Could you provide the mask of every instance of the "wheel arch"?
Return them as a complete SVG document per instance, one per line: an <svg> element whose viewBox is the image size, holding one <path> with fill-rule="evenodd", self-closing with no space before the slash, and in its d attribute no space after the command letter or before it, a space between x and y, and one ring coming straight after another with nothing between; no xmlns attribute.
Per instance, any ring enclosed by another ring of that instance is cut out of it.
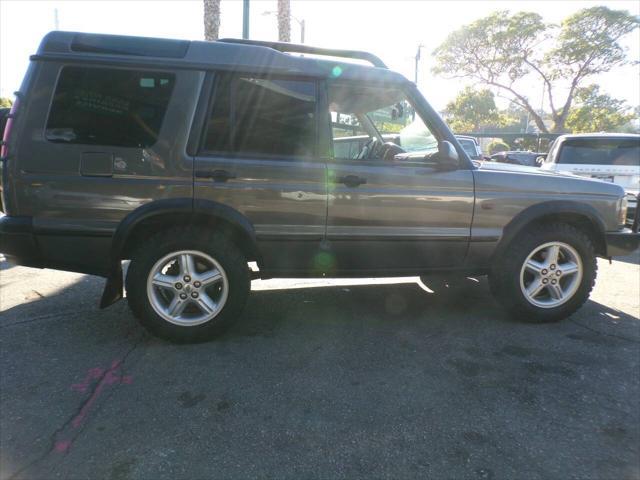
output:
<svg viewBox="0 0 640 480"><path fill-rule="evenodd" d="M111 258L115 261L129 258L133 250L138 243L161 229L178 225L200 225L210 227L214 229L222 229L233 237L237 245L249 260L260 260L254 228L247 218L236 210L226 205L206 200L200 200L194 201L190 198L161 200L146 204L132 212L123 219L115 232L112 245Z"/></svg>
<svg viewBox="0 0 640 480"><path fill-rule="evenodd" d="M190 198L176 198L159 200L148 203L131 212L122 220L114 233L110 255L110 263L111 267L100 305L102 309L122 298L123 283L122 278L121 260L130 258L136 246L160 230L181 225L200 225L216 229L221 229L231 236L234 244L238 247L249 261L256 261L258 265L262 265L262 258L258 249L255 231L252 224L243 214L229 206L208 200L194 200Z"/></svg>
<svg viewBox="0 0 640 480"><path fill-rule="evenodd" d="M496 249L496 255L502 253L517 236L525 229L543 223L562 222L573 226L585 232L593 242L597 255L606 256L605 224L596 209L590 205L573 201L550 201L534 205L527 208L514 217L505 227Z"/></svg>

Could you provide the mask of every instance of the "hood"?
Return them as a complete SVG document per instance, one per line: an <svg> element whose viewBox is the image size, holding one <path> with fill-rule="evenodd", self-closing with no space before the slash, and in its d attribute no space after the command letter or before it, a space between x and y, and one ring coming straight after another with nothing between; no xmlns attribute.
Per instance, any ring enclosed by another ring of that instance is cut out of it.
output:
<svg viewBox="0 0 640 480"><path fill-rule="evenodd" d="M481 162L480 166L475 169L476 185L480 190L484 189L515 192L528 192L535 194L552 196L557 195L563 196L568 195L603 195L617 197L624 197L624 189L618 185L600 180L572 174L568 172L556 172L533 167L493 162Z"/></svg>
<svg viewBox="0 0 640 480"><path fill-rule="evenodd" d="M504 171L526 173L557 176L575 176L568 172L557 172L548 170L544 170L537 167L533 167L514 164L484 161L479 163L478 168L482 170L497 171Z"/></svg>

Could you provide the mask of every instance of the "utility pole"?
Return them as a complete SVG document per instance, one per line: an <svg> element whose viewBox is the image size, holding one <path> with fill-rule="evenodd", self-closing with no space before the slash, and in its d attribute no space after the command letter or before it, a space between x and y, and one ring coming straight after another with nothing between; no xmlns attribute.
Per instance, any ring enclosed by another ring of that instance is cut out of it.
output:
<svg viewBox="0 0 640 480"><path fill-rule="evenodd" d="M243 0L243 29L242 38L245 39L249 39L249 0Z"/></svg>
<svg viewBox="0 0 640 480"><path fill-rule="evenodd" d="M56 7L54 10L54 30L59 30L59 19L58 10Z"/></svg>
<svg viewBox="0 0 640 480"><path fill-rule="evenodd" d="M423 44L419 44L417 50L417 52L415 56L415 77L414 81L417 86L418 83L418 78L419 62L421 58L421 50L424 46Z"/></svg>
<svg viewBox="0 0 640 480"><path fill-rule="evenodd" d="M305 19L299 20L294 17L295 20L299 22L301 31L301 44L304 44L305 42L305 30L306 24Z"/></svg>

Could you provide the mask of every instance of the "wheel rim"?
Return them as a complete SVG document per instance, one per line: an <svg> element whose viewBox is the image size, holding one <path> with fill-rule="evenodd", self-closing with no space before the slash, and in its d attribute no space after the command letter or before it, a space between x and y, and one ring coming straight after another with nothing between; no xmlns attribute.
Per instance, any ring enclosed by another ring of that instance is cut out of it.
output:
<svg viewBox="0 0 640 480"><path fill-rule="evenodd" d="M212 257L202 252L191 250L183 250L168 254L156 262L150 271L147 281L147 293L151 306L157 314L170 323L182 326L194 326L208 322L218 315L225 305L228 295L228 281L226 273L220 264Z"/></svg>
<svg viewBox="0 0 640 480"><path fill-rule="evenodd" d="M574 296L580 285L583 274L583 266L579 253L571 246L561 242L549 242L535 248L528 256L523 264L520 275L520 286L523 294L529 303L542 308L555 308L567 302Z"/></svg>

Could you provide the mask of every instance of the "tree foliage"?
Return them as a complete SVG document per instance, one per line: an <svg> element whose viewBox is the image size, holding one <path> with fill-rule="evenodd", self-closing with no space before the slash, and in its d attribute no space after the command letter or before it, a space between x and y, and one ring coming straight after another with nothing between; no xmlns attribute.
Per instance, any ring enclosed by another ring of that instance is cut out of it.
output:
<svg viewBox="0 0 640 480"><path fill-rule="evenodd" d="M494 95L489 89L476 90L471 87L466 87L463 91L459 93L455 99L447 104L444 113L452 129L457 132L466 132L477 131L482 127L487 125L500 123L500 116L494 100Z"/></svg>
<svg viewBox="0 0 640 480"><path fill-rule="evenodd" d="M524 77L535 76L543 82L553 124L550 131L563 132L577 90L585 78L608 71L626 62L625 52L618 40L639 26L640 20L626 11L614 10L600 6L580 10L563 21L560 27L544 23L540 15L528 12L520 12L512 14L508 11L498 11L452 32L434 52L436 63L434 72L445 76L471 79L493 88L516 104L528 111L540 131L549 132L538 110L533 107L522 86ZM567 90L560 103L558 90Z"/></svg>
<svg viewBox="0 0 640 480"><path fill-rule="evenodd" d="M507 151L511 148L508 144L501 140L492 140L487 146L487 151L489 152L489 156L502 151Z"/></svg>
<svg viewBox="0 0 640 480"><path fill-rule="evenodd" d="M4 97L0 97L0 108L7 108L11 107L13 103L11 99Z"/></svg>
<svg viewBox="0 0 640 480"><path fill-rule="evenodd" d="M634 116L633 112L627 107L624 101L613 98L607 94L601 93L597 85L592 84L586 87L577 89L575 97L575 107L571 109L566 122L566 127L575 133L609 131L614 131L618 130L630 121Z"/></svg>

